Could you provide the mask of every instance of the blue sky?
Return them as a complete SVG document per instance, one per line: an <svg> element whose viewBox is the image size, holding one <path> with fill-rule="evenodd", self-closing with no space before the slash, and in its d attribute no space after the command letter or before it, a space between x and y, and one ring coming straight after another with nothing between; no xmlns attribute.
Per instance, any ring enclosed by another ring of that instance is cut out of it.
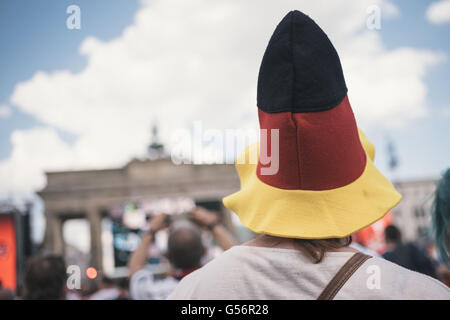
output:
<svg viewBox="0 0 450 320"><path fill-rule="evenodd" d="M86 58L78 54L78 49L83 39L90 35L106 41L118 36L127 25L131 24L138 7L138 0L120 0L110 1L106 0L84 1L52 0L29 1L25 0L0 0L0 41L2 49L0 53L0 70L2 70L0 77L0 104L9 105L9 97L17 83L31 78L35 72L40 70L49 71L67 69L73 72L78 72L85 67ZM13 107L11 117L6 119L0 118L0 159L8 157L11 151L10 135L13 130L30 128L40 124L39 120ZM65 27L67 17L66 8L74 3L82 8L82 28L78 30L70 30ZM64 139L70 141L76 138L61 129L60 133Z"/></svg>
<svg viewBox="0 0 450 320"><path fill-rule="evenodd" d="M57 0L26 1L21 0L0 0L0 41L1 45L0 58L0 105L10 106L12 112L9 117L0 117L0 161L8 159L12 152L11 135L14 130L24 130L36 127L53 127L64 142L72 146L79 137L76 132L38 120L35 115L26 113L11 103L10 98L17 84L31 79L36 72L41 71L51 73L58 70L68 70L75 74L83 71L87 64L87 57L79 54L79 48L85 38L91 36L106 42L120 36L125 28L133 23L139 4L138 0L118 0L114 1L98 0L73 1ZM403 47L434 50L444 53L448 58L437 66L427 69L424 79L428 91L426 101L429 108L426 116L410 121L398 128L372 127L366 132L378 148L377 165L391 177L401 179L411 179L434 176L450 165L450 115L442 110L450 108L450 42L448 38L450 31L450 23L432 24L425 18L425 12L432 1L418 1L396 0L391 2L399 9L399 15L391 19L383 19L380 34L385 47L392 50ZM81 6L82 30L68 30L65 26L67 16L66 7L74 3ZM390 137L396 146L400 164L397 172L390 173L387 169L386 142L385 137Z"/></svg>
<svg viewBox="0 0 450 320"><path fill-rule="evenodd" d="M427 98L431 113L426 117L413 122L403 128L390 131L388 134L395 142L400 160L400 177L415 178L434 176L450 166L450 117L442 115L442 108L450 108L450 92L449 88L450 76L450 23L435 25L426 20L425 13L428 7L433 1L419 1L395 0L395 4L400 10L399 18L383 21L381 32L385 45L389 48L396 48L404 46L409 46L426 49L432 49L444 52L448 58L439 67L431 68L425 77L428 90ZM379 164L384 167L384 162Z"/></svg>

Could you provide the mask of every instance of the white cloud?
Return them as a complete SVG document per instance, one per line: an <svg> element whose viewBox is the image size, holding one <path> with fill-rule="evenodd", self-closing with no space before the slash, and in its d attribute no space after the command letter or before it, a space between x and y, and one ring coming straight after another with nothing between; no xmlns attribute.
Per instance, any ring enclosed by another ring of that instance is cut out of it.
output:
<svg viewBox="0 0 450 320"><path fill-rule="evenodd" d="M441 1L434 2L429 6L426 12L426 17L429 22L435 24L441 24L450 22L450 0L439 0Z"/></svg>
<svg viewBox="0 0 450 320"><path fill-rule="evenodd" d="M345 71L347 85L349 89L349 97L358 121L363 128L371 126L391 126L405 125L410 120L424 116L428 113L427 98L427 88L423 78L430 67L436 65L446 59L443 54L427 50L421 50L405 47L389 51L383 48L376 33L355 38L345 47L341 50L342 63Z"/></svg>
<svg viewBox="0 0 450 320"><path fill-rule="evenodd" d="M73 152L58 136L57 132L51 128L34 128L34 129L14 131L11 136L12 152L11 156L7 159L0 162L0 192L5 192L13 190L23 191L41 187L45 183L44 170L69 168L74 163Z"/></svg>
<svg viewBox="0 0 450 320"><path fill-rule="evenodd" d="M63 70L51 73L38 72L30 79L16 85L10 101L23 111L33 115L50 127L19 131L13 134L13 152L10 158L0 163L0 181L13 181L1 187L16 189L41 188L44 184L43 169L113 166L123 164L133 156L143 153L150 137L150 126L154 119L158 120L162 137L167 143L176 128L188 128L194 120L202 120L205 127L221 129L257 126L256 85L259 66L266 45L277 23L289 10L299 9L308 14L327 32L340 54L349 89L349 96L360 123L367 125L401 124L426 113L426 88L423 78L429 67L439 62L442 57L435 52L410 48L388 50L383 46L379 32L366 29L367 6L378 4L387 17L398 15L396 7L388 1L359 0L347 1L301 1L221 0L217 1L199 0L185 1L158 0L145 2L136 15L134 22L115 40L104 42L92 37L85 39L79 53L87 56L88 62L85 69L76 74ZM60 128L76 135L77 141L70 146L63 142L53 128ZM36 146L45 146L45 152Z"/></svg>
<svg viewBox="0 0 450 320"><path fill-rule="evenodd" d="M0 105L0 119L3 118L8 118L12 113L11 108L9 106L5 105Z"/></svg>
<svg viewBox="0 0 450 320"><path fill-rule="evenodd" d="M394 4L390 2L384 1L381 5L382 12L385 14L385 17L390 18L397 17L400 15L400 11L399 10Z"/></svg>
<svg viewBox="0 0 450 320"><path fill-rule="evenodd" d="M443 107L445 108L441 108L441 110L440 110L442 115L446 118L449 118L450 116L450 107Z"/></svg>

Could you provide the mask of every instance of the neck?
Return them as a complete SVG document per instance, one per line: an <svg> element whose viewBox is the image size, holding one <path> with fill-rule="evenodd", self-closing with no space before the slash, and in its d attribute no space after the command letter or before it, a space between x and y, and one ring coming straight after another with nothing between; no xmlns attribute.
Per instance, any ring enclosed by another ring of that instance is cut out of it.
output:
<svg viewBox="0 0 450 320"><path fill-rule="evenodd" d="M289 238L285 238L277 237L262 234L258 235L253 239L245 243L243 245L262 247L283 248L290 249L294 249L294 244L293 240Z"/></svg>
<svg viewBox="0 0 450 320"><path fill-rule="evenodd" d="M189 274L198 269L201 268L201 265L199 265L197 266L192 268L180 270L173 270L172 273L172 277L177 278L175 279L180 280Z"/></svg>
<svg viewBox="0 0 450 320"><path fill-rule="evenodd" d="M264 247L274 248L291 249L297 249L292 238L285 238L272 236L263 234L259 234L253 239L243 244L247 246ZM329 251L338 252L357 252L357 250L350 247L344 247L331 250Z"/></svg>

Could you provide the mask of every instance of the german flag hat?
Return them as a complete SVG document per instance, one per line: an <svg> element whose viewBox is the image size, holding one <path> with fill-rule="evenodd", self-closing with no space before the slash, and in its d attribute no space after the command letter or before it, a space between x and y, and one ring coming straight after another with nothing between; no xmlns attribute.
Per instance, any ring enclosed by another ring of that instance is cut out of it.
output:
<svg viewBox="0 0 450 320"><path fill-rule="evenodd" d="M392 185L374 166L374 148L357 126L347 95L347 90L339 58L335 49L326 35L310 17L298 11L291 11L280 22L270 40L264 55L259 73L257 96L258 113L261 131L261 149L259 143L247 147L237 159L246 161L236 161L236 166L240 179L241 187L239 191L223 199L224 205L237 214L244 225L254 232L283 237L312 239L339 238L347 236L379 220L401 200L401 196ZM257 161L250 161L253 153L257 154ZM271 162L266 161L270 153Z"/></svg>

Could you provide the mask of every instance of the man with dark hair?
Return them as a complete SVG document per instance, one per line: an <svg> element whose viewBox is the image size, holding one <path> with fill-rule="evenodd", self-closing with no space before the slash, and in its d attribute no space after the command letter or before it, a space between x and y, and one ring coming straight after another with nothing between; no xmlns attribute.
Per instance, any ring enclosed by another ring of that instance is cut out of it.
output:
<svg viewBox="0 0 450 320"><path fill-rule="evenodd" d="M141 300L148 299L165 299L173 290L182 278L201 267L202 259L206 251L202 241L202 235L199 226L207 228L212 234L220 247L225 251L237 243L234 238L228 230L220 223L220 219L217 213L203 208L197 208L190 213L191 221L187 220L176 221L170 227L168 242L167 255L172 268L170 276L163 279L156 279L154 274L145 268L148 257L148 252L154 239L155 233L167 227L167 216L164 214L155 215L149 222L149 230L142 236L140 245L131 256L128 264L130 276L130 294L132 298Z"/></svg>
<svg viewBox="0 0 450 320"><path fill-rule="evenodd" d="M30 258L26 265L24 284L25 285L23 298L30 300L57 300L65 298L65 292L66 270L64 261L61 256L48 254L50 255L37 255Z"/></svg>
<svg viewBox="0 0 450 320"><path fill-rule="evenodd" d="M397 245L401 243L401 233L399 229L395 226L394 225L390 225L385 228L385 240L388 244L388 246L391 245Z"/></svg>
<svg viewBox="0 0 450 320"><path fill-rule="evenodd" d="M204 249L200 232L187 224L184 226L180 226L171 232L168 241L168 257L173 266L178 269L187 270L198 267L200 264L201 259L204 253Z"/></svg>
<svg viewBox="0 0 450 320"><path fill-rule="evenodd" d="M410 270L418 272L432 277L437 278L433 264L427 256L417 246L412 243L402 243L401 231L395 225L391 225L385 228L385 239L388 250L383 254L383 258L397 264Z"/></svg>

